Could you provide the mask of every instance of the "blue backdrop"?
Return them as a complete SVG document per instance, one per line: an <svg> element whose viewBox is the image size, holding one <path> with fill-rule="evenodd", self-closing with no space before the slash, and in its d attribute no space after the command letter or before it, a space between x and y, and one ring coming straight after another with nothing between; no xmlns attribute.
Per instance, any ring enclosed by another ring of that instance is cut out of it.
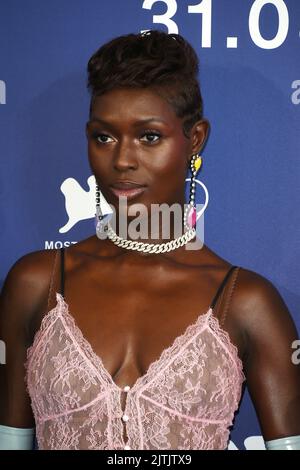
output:
<svg viewBox="0 0 300 470"><path fill-rule="evenodd" d="M205 214L205 244L232 263L258 272L268 278L278 288L299 328L300 280L300 215L299 206L300 158L300 65L299 56L300 2L296 0L158 0L53 0L49 1L31 0L2 0L0 7L0 79L1 233L1 276L2 282L13 263L25 253L74 243L91 235L94 230L94 192L91 188L85 133L85 123L88 117L89 96L86 87L86 64L92 53L103 43L118 35L158 28L168 32L179 32L193 45L200 58L200 81L204 102L204 113L211 123L211 133L203 154L204 162L200 177L209 190L210 199ZM258 448L264 445L253 407L246 391L231 437L230 448ZM198 190L198 202L203 202Z"/></svg>

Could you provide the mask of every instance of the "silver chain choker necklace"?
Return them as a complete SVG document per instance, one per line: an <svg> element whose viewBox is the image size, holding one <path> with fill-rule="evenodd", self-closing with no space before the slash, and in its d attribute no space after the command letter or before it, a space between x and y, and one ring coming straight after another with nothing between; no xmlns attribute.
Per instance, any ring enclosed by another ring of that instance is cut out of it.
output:
<svg viewBox="0 0 300 470"><path fill-rule="evenodd" d="M162 253L171 251L180 247L184 245L190 241L196 236L196 231L194 227L185 232L184 234L177 238L164 243L158 243L158 244L139 242L135 241L126 239L118 236L111 226L109 221L104 229L106 233L108 238L116 245L123 248L131 250L135 250L140 252L152 254L153 253ZM100 238L100 233L103 233L103 229L101 228L99 223L96 228L98 237ZM98 227L101 232L98 234Z"/></svg>

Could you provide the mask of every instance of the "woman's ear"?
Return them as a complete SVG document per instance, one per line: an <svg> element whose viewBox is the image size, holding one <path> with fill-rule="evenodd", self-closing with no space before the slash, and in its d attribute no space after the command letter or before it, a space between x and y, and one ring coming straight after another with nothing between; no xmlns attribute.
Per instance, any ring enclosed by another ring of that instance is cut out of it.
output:
<svg viewBox="0 0 300 470"><path fill-rule="evenodd" d="M201 120L196 122L193 126L191 130L190 137L191 144L190 151L191 156L188 157L188 161L189 163L193 155L199 153L202 151L207 140L210 130L210 124L208 120L207 119L203 119Z"/></svg>

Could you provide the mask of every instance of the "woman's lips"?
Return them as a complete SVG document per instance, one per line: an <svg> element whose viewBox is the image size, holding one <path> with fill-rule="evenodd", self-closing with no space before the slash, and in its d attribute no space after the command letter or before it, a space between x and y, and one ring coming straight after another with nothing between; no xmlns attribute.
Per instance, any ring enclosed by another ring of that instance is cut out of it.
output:
<svg viewBox="0 0 300 470"><path fill-rule="evenodd" d="M145 191L146 187L138 187L134 188L122 189L111 187L110 188L111 192L117 197L119 198L121 196L126 196L128 200L129 200L133 199L141 194Z"/></svg>

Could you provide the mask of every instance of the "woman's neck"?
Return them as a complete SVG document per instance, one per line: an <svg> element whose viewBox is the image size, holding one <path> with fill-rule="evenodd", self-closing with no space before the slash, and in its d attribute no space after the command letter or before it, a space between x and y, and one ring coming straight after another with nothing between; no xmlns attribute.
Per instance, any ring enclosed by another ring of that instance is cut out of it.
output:
<svg viewBox="0 0 300 470"><path fill-rule="evenodd" d="M166 207L164 210L151 211L151 214L146 214L135 216L123 216L119 214L110 221L111 225L116 234L125 239L145 243L151 243L158 244L165 243L180 237L185 233L183 217L184 212L184 207L178 207L174 212Z"/></svg>

